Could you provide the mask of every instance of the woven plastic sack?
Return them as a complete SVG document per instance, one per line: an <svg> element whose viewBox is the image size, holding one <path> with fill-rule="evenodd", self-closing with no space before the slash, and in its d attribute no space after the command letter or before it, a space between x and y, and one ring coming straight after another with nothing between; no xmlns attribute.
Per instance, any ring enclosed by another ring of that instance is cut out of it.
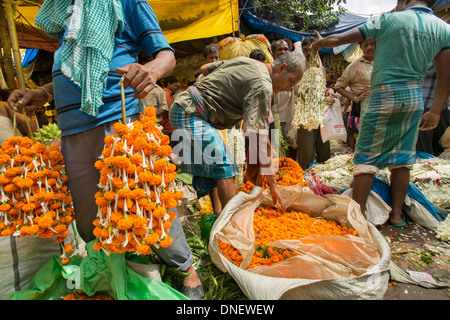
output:
<svg viewBox="0 0 450 320"><path fill-rule="evenodd" d="M141 267L139 273L135 271L138 267L131 268L126 259L132 260L133 264L139 263L139 257L127 253L123 254L112 254L106 255L103 250L96 251L92 247L95 240L86 244L87 255L83 257L78 255L71 257L69 263L62 265L60 257L53 257L39 270L31 282L28 289L11 294L10 300L58 300L74 290L81 290L89 296L99 292L106 292L116 300L188 300L184 295L160 281L142 276L144 264L140 263Z"/></svg>
<svg viewBox="0 0 450 320"><path fill-rule="evenodd" d="M212 229L209 244L209 249L212 260L221 271L230 273L248 298L256 300L292 299L329 300L356 299L382 299L387 288L389 279L390 249L384 238L375 227L364 219L356 203L348 197L340 195L326 195L330 205L323 210L322 217L346 223L358 232L359 237L351 236L311 236L296 240L276 241L270 245L277 247L290 248L302 254L268 267L258 267L246 270L254 251L253 212L266 196L259 187L254 187L250 195L240 191L225 207ZM239 250L244 259L240 266L235 265L222 255L218 246L218 240L231 244ZM288 208L295 203L302 194L301 188L279 188L287 200ZM291 192L297 192L298 198L294 197Z"/></svg>

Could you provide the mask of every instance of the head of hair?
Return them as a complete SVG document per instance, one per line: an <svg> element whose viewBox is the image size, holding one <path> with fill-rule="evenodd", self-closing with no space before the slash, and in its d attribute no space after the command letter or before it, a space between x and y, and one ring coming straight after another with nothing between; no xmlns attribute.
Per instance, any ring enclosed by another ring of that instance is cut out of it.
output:
<svg viewBox="0 0 450 320"><path fill-rule="evenodd" d="M310 36L306 36L308 37L304 37L302 41L302 45L308 45L312 44L315 40L316 39Z"/></svg>
<svg viewBox="0 0 450 320"><path fill-rule="evenodd" d="M434 6L436 4L437 0L425 0L425 3L426 1L428 7L430 8Z"/></svg>
<svg viewBox="0 0 450 320"><path fill-rule="evenodd" d="M217 52L221 53L220 52L220 50L217 44L213 43L211 43L206 46L203 53L204 58L206 59L209 54Z"/></svg>
<svg viewBox="0 0 450 320"><path fill-rule="evenodd" d="M258 49L254 49L250 54L249 57L256 60L260 61L264 61L266 60L266 56L264 52L262 50Z"/></svg>
<svg viewBox="0 0 450 320"><path fill-rule="evenodd" d="M162 79L163 86L166 87L167 87L167 85L174 83L178 83L178 79L174 76L172 75L170 75Z"/></svg>
<svg viewBox="0 0 450 320"><path fill-rule="evenodd" d="M280 38L282 39L273 40L271 43L271 51L274 52L276 51L277 45L279 42L283 41L287 43L290 52L291 50L292 52L292 41L288 38Z"/></svg>
<svg viewBox="0 0 450 320"><path fill-rule="evenodd" d="M303 72L305 69L305 60L304 56L299 54L295 52L289 52L281 55L274 59L273 63L275 66L285 64L287 64L287 70L285 71L289 72L287 73L294 72L301 69Z"/></svg>
<svg viewBox="0 0 450 320"><path fill-rule="evenodd" d="M420 2L422 2L426 3L427 7L430 8L434 6L437 1L438 0L420 0ZM398 0L397 3L404 2L404 0Z"/></svg>

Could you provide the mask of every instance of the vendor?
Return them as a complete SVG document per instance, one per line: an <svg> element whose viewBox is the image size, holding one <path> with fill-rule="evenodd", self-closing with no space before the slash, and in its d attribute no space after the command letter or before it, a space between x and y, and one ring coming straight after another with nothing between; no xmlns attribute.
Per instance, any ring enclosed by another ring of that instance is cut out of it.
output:
<svg viewBox="0 0 450 320"><path fill-rule="evenodd" d="M304 61L300 55L293 53L286 53L275 59L273 63L267 65L247 57L239 57L207 64L201 67L204 78L177 96L169 113L170 122L175 129L173 137L182 141L173 149L173 154L182 153L179 157L182 171L193 175L193 186L199 198L208 194L209 190L217 187L222 209L236 193L234 177L238 174L237 166L215 129L231 129L243 119L243 130L249 134L249 143L250 157L247 173L254 172L257 167L257 184L262 185L261 176L266 176L275 203L278 203L285 211L285 202L280 193L271 164L271 146L268 138L269 130L269 117L272 95L282 91L290 91L303 77Z"/></svg>
<svg viewBox="0 0 450 320"><path fill-rule="evenodd" d="M174 52L161 31L158 21L147 1L131 0L85 1L82 8L77 0L72 8L72 0L45 0L36 17L36 25L52 36L57 36L61 45L55 53L53 69L53 82L41 88L32 90L16 90L10 95L8 102L11 107L20 104L37 107L42 106L54 97L58 115L58 125L62 133L62 150L75 210L75 219L78 232L85 242L94 241L93 228L98 209L95 200L100 174L94 165L102 154L105 137L114 134L113 125L122 118L120 81L124 74L124 81L127 121L139 120L139 100L145 97L155 85L156 81L171 74L175 66ZM171 230L172 244L168 247L154 250L167 265L190 274L183 279L183 293L192 299L199 299L204 296L201 282L192 264L192 254L180 222L178 218L172 222ZM145 64L136 63L136 57L141 49L155 59ZM83 47L84 42L98 47ZM72 14L78 19L71 19Z"/></svg>
<svg viewBox="0 0 450 320"><path fill-rule="evenodd" d="M353 199L360 205L362 213L365 213L367 199L373 183L373 179L378 173L380 168L388 166L391 171L391 210L389 220L392 225L397 226L405 225L402 209L410 180L410 169L416 161L416 143L419 130L432 130L438 125L440 114L449 94L450 46L450 26L435 16L431 8L437 1L398 0L396 12L384 14L369 21L360 27L340 34L335 34L317 41L313 45L313 50L318 51L322 48L329 48L373 38L376 42L376 49L371 80L371 96L360 129L354 157L354 176ZM437 79L433 104L429 111L423 114L423 106L421 81L431 61L436 65Z"/></svg>

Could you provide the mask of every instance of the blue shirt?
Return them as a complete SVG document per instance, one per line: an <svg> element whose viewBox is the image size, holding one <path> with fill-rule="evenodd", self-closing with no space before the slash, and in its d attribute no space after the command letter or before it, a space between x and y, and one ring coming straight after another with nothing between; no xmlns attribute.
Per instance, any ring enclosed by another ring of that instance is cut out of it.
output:
<svg viewBox="0 0 450 320"><path fill-rule="evenodd" d="M58 117L58 126L64 136L88 130L105 123L122 118L121 101L121 94L119 82L122 75L115 72L116 68L137 62L139 54L141 50L152 56L162 49L172 49L161 31L157 18L147 1L131 0L121 0L123 10L124 30L121 35L116 34L115 45L107 81L107 86L102 96L104 104L100 107L98 116L91 116L81 111L81 92L71 80L62 74L60 59L65 33L58 34L58 38L61 45L54 54L53 75L54 98ZM139 113L139 100L134 98L134 91L128 87L125 91L127 116Z"/></svg>
<svg viewBox="0 0 450 320"><path fill-rule="evenodd" d="M383 14L369 21L359 28L362 34L364 39L374 38L376 42L376 46L374 62L371 80L371 87L383 84L397 82L408 82L413 81L420 84L423 77L430 63L441 50L446 49L450 49L450 26L440 19L433 15L432 10L426 7L411 7L403 11Z"/></svg>

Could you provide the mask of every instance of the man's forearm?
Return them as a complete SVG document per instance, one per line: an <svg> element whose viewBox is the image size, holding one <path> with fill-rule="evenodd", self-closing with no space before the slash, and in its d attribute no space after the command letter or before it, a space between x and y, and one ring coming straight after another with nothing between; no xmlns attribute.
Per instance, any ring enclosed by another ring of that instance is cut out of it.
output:
<svg viewBox="0 0 450 320"><path fill-rule="evenodd" d="M315 42L314 42L312 46L313 50L318 51L323 48L333 48L344 44L357 43L363 40L363 37L359 29L355 28L355 29L350 30L341 34L333 34Z"/></svg>
<svg viewBox="0 0 450 320"><path fill-rule="evenodd" d="M168 50L162 50L156 55L155 59L145 64L145 67L153 71L157 79L160 79L170 75L175 67L176 61L172 50L166 49Z"/></svg>
<svg viewBox="0 0 450 320"><path fill-rule="evenodd" d="M432 112L436 113L440 113L443 107L446 103L448 99L450 92L450 62L449 64L450 56L450 48L439 53L434 60L433 60L437 76L436 81L436 86L435 86L433 103L431 109Z"/></svg>

